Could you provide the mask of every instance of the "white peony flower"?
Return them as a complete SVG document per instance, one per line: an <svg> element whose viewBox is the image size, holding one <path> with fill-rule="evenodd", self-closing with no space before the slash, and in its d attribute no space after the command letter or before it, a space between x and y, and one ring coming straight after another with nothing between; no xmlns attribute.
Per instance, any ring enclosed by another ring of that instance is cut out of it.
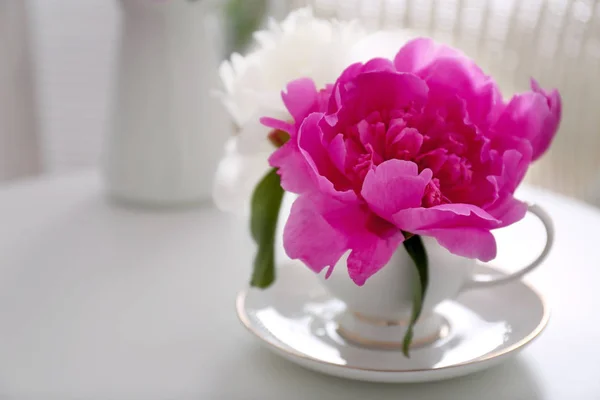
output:
<svg viewBox="0 0 600 400"><path fill-rule="evenodd" d="M292 11L281 24L271 19L266 30L255 32L254 37L257 45L255 50L244 56L233 54L230 60L222 63L219 73L225 89L221 97L238 130L237 134L227 143L225 156L218 167L213 196L218 207L226 211L246 214L249 210L249 200L255 186L268 170L268 157L275 149L267 137L270 130L259 123L260 117L266 116L283 119L291 119L281 99L281 92L290 81L303 77L313 78L318 88L333 83L347 65L351 48L367 34L356 22L345 22L331 21L315 18L310 7Z"/></svg>
<svg viewBox="0 0 600 400"><path fill-rule="evenodd" d="M366 60L375 56L374 52L393 57L389 52L398 50L406 40L398 41L395 35L391 40L376 33L372 40L365 41L368 37L365 31L355 22L332 21L315 18L310 8L302 8L291 13L280 24L270 19L267 30L256 32L254 36L258 46L247 55L233 54L230 60L222 63L219 73L225 89L221 99L237 127L237 134L226 144L225 155L218 168L213 194L216 205L222 210L239 214L248 214L252 190L269 169L268 158L275 149L267 137L270 130L260 124L259 119L264 116L282 119L292 119L281 100L281 92L290 81L303 77L312 78L318 88L334 82L343 70L353 62Z"/></svg>

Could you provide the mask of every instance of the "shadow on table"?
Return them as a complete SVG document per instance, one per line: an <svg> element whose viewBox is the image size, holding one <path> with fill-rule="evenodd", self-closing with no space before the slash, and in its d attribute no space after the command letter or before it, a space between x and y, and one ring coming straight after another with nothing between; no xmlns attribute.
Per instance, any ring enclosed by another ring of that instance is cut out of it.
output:
<svg viewBox="0 0 600 400"><path fill-rule="evenodd" d="M288 400L303 399L335 400L368 399L386 400L411 399L425 400L429 399L462 400L474 399L479 400L521 399L532 400L543 399L543 394L535 375L524 359L518 357L493 368L464 377L444 381L424 383L404 384L366 383L341 379L320 374L302 368L263 349L258 348L251 351L246 362L252 362L251 366L246 363L246 369L254 371L246 379L257 379L260 385L255 381L252 387L264 386L258 398L267 400L284 398Z"/></svg>

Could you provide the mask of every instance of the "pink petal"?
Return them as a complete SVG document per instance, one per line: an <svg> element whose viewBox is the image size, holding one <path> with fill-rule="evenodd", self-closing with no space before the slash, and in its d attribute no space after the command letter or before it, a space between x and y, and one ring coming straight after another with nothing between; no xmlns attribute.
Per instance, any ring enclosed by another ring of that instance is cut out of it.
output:
<svg viewBox="0 0 600 400"><path fill-rule="evenodd" d="M500 221L479 207L469 204L443 204L428 208L414 208L401 210L393 215L393 222L402 230L410 233L417 234L425 230L436 229L446 229L465 228L492 229L500 226Z"/></svg>
<svg viewBox="0 0 600 400"><path fill-rule="evenodd" d="M399 50L394 59L394 65L399 72L403 72L416 73L428 65L434 60L441 57L465 57L456 50L450 47L438 43L428 38L418 38L408 42Z"/></svg>
<svg viewBox="0 0 600 400"><path fill-rule="evenodd" d="M465 101L469 120L480 126L486 125L491 119L492 110L502 101L500 90L494 81L483 73L475 63L464 56L460 58L442 58L435 60L432 64L420 71L418 75L426 81L433 96L440 101L451 98L458 97Z"/></svg>
<svg viewBox="0 0 600 400"><path fill-rule="evenodd" d="M381 217L392 222L392 216L402 209L420 207L425 188L431 179L432 173L429 169L425 169L419 176L417 165L413 162L393 159L384 162L368 172L364 180L361 194L369 206L369 208Z"/></svg>
<svg viewBox="0 0 600 400"><path fill-rule="evenodd" d="M422 108L428 97L428 88L424 81L414 75L387 71L377 71L358 75L351 81L336 86L337 90L332 98L336 97L335 106L330 108L338 111L334 114L328 114L323 122L330 126L326 136L330 138L341 132L345 132L345 127L341 123L356 123L362 119L367 118L371 113L383 110L392 110L410 107L416 109Z"/></svg>
<svg viewBox="0 0 600 400"><path fill-rule="evenodd" d="M314 180L312 171L298 148L297 143L291 140L273 152L269 158L269 164L273 167L278 169L278 173L281 178L281 186L286 191L299 194L312 191L316 188L316 183Z"/></svg>
<svg viewBox="0 0 600 400"><path fill-rule="evenodd" d="M351 184L348 180L336 166L331 159L339 158L343 155L336 154L330 155L329 150L336 151L335 147L330 149L325 146L323 142L323 133L318 125L323 115L319 113L312 113L303 123L298 133L298 147L316 182L320 191L333 197L350 203L358 201L355 193L351 188ZM284 164L287 163L284 159Z"/></svg>
<svg viewBox="0 0 600 400"><path fill-rule="evenodd" d="M296 123L298 124L312 112L317 112L319 96L315 85L311 78L301 78L290 82L287 86L286 91L282 92L282 98L285 105Z"/></svg>
<svg viewBox="0 0 600 400"><path fill-rule="evenodd" d="M552 113L548 105L548 101L544 95L534 92L527 92L513 97L500 116L494 127L495 135L508 136L514 136L520 138L527 139L531 144L533 150L532 159L535 160L540 157L549 145L555 133L556 128L558 124L556 113Z"/></svg>
<svg viewBox="0 0 600 400"><path fill-rule="evenodd" d="M346 90L345 86L347 82L349 82L357 77L361 73L381 71L389 71L396 72L395 68L393 64L389 59L383 58L373 58L364 64L359 62L352 64L345 69L335 83L332 91L335 95L331 97L328 112L332 113L336 112L340 103L340 93Z"/></svg>
<svg viewBox="0 0 600 400"><path fill-rule="evenodd" d="M269 117L260 117L260 123L265 126L274 129L281 130L288 133L292 136L295 132L294 125L284 121L277 119Z"/></svg>
<svg viewBox="0 0 600 400"><path fill-rule="evenodd" d="M524 178L531 162L531 146L527 146L519 150L511 150L505 151L502 157L503 163L502 181L503 185L502 190L508 191L512 194Z"/></svg>
<svg viewBox="0 0 600 400"><path fill-rule="evenodd" d="M302 260L309 268L318 273L327 267L333 268L343 253L348 250L352 250L348 260L349 275L358 285L362 285L369 277L380 269L388 262L399 243L403 240L403 236L399 230L358 205L349 205L315 192L311 194L303 194L294 203L287 223L284 229L284 247L289 257Z"/></svg>
<svg viewBox="0 0 600 400"><path fill-rule="evenodd" d="M354 63L347 67L342 73L335 83L333 87L328 106L327 111L328 114L332 114L337 112L341 104L341 93L346 91L345 84L353 79L362 71L363 65L362 63Z"/></svg>
<svg viewBox="0 0 600 400"><path fill-rule="evenodd" d="M440 245L446 248L453 254L464 257L474 259L478 259L484 262L490 261L496 257L497 250L495 238L490 232L484 229L470 228L465 227L457 229L431 229L418 232L418 234L434 237Z"/></svg>
<svg viewBox="0 0 600 400"><path fill-rule="evenodd" d="M343 84L353 79L364 70L363 69L364 64L359 62L358 62L348 66L342 73L334 85L335 86L339 84Z"/></svg>
<svg viewBox="0 0 600 400"><path fill-rule="evenodd" d="M329 144L328 148L328 152L332 162L341 173L345 172L346 158L347 152L346 147L344 141L344 134L338 134Z"/></svg>
<svg viewBox="0 0 600 400"><path fill-rule="evenodd" d="M347 92L346 96L353 98L353 106L364 110L362 114L366 117L371 111L390 110L400 109L407 106L418 107L422 106L428 98L428 88L424 81L414 75L385 71L362 74L352 81L355 86Z"/></svg>
<svg viewBox="0 0 600 400"><path fill-rule="evenodd" d="M545 120L538 140L536 144L536 150L534 154L534 160L538 159L543 154L547 151L558 129L562 114L562 102L559 92L555 89L549 92L542 89L536 81L532 78L531 83L532 90L536 93L543 95L546 99L550 112L549 116Z"/></svg>
<svg viewBox="0 0 600 400"><path fill-rule="evenodd" d="M357 285L361 286L373 275L386 265L389 261L401 242L404 240L403 234L398 230L389 236L384 238L376 235L370 234L355 237L353 242L352 251L348 258L348 271L351 278Z"/></svg>
<svg viewBox="0 0 600 400"><path fill-rule="evenodd" d="M452 197L452 200L458 203L468 203L483 208L484 210L487 205L491 204L497 200L499 196L498 194L499 190L497 177L483 174L481 175L474 174L470 185L461 187L459 190L453 191L451 189L448 191ZM480 171L485 173L489 173L489 171Z"/></svg>
<svg viewBox="0 0 600 400"><path fill-rule="evenodd" d="M283 239L285 251L290 258L302 260L309 268L318 273L325 267L333 267L348 248L348 238L344 231L336 230L326 219L326 214L338 212L344 210L337 201L317 194L311 195L304 194L298 197L293 204L289 218L284 229ZM349 206L346 210L351 215Z"/></svg>
<svg viewBox="0 0 600 400"><path fill-rule="evenodd" d="M447 149L441 148L437 148L424 154L422 154L417 158L417 162L423 163L423 165L427 165L431 169L433 173L437 173L445 163L448 158L448 153Z"/></svg>
<svg viewBox="0 0 600 400"><path fill-rule="evenodd" d="M499 88L491 78L485 75L474 62L458 50L426 38L421 38L411 41L401 48L394 60L397 71L414 73L426 81L431 90L435 93L435 97L452 97L457 96L466 101L470 120L479 124L485 124L496 112L497 106L502 106L502 98Z"/></svg>
<svg viewBox="0 0 600 400"><path fill-rule="evenodd" d="M384 58L373 58L364 64L361 69L361 73L369 72L384 71L396 71L395 67L391 60Z"/></svg>
<svg viewBox="0 0 600 400"><path fill-rule="evenodd" d="M522 219L525 215L527 211L527 204L515 199L511 194L507 194L498 200L491 206L486 208L486 211L502 222L499 226L500 227L508 226Z"/></svg>
<svg viewBox="0 0 600 400"><path fill-rule="evenodd" d="M269 164L273 167L278 168L278 172L281 178L281 186L287 191L299 194L306 192L313 191L317 188L317 182L315 173L298 147L298 139L300 132L291 134L288 142L273 152L269 159ZM300 131L313 128L321 118L321 114L314 113L304 120L300 127ZM271 125L270 126L277 125L267 118L262 118ZM294 127L292 132L296 132Z"/></svg>

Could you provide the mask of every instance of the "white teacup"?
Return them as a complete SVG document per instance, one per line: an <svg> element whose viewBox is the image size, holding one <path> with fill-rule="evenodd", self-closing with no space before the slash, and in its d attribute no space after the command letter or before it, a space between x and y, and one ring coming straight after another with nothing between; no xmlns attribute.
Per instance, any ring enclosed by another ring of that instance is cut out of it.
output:
<svg viewBox="0 0 600 400"><path fill-rule="evenodd" d="M413 283L417 272L413 261L403 246L400 246L388 264L373 276L360 288L348 276L346 260L347 256L341 258L329 279L324 279L324 274L320 274L324 285L330 293L345 303L347 308L338 321L338 332L348 340L368 347L400 348L410 319L413 301ZM421 316L414 329L413 347L418 347L433 342L447 333L448 328L443 317L434 313L435 307L445 300L452 299L462 292L467 290L498 285L518 279L541 264L548 254L554 239L554 232L551 219L538 205L529 206L529 211L538 217L546 228L547 238L544 249L535 261L516 272L499 277L482 276L475 274L476 260L453 255L434 239L429 237L422 238L428 257L429 281Z"/></svg>

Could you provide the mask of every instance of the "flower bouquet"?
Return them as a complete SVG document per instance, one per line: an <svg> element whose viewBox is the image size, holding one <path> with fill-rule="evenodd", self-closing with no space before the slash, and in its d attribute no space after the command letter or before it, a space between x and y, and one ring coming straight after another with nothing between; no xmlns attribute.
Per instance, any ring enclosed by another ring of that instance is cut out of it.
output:
<svg viewBox="0 0 600 400"><path fill-rule="evenodd" d="M308 8L296 11L280 24L271 21L268 30L255 33L257 48L245 57L235 54L220 69L225 88L223 100L240 131L228 143L227 153L220 167L214 195L218 205L227 210L250 210L251 234L258 247L250 285L267 289L275 280L274 243L281 202L286 191L296 196L284 229L283 242L286 253L318 274L325 269L324 278L341 269L353 281L353 296L359 296L361 287L387 269L397 268L397 257L409 260L412 270L401 279L408 279L410 307L391 314L406 320L400 343L404 353L408 356L416 325L431 294L431 306L457 294L462 286L449 277L446 286L457 286L440 296L440 288L427 287L441 260L490 261L496 257L496 244L492 231L522 220L529 206L513 196L532 162L541 157L550 145L561 119L561 100L557 90L545 91L532 79L531 90L505 100L495 81L458 50L424 37L407 40L404 34L380 32L368 34L356 24L315 19Z"/></svg>

